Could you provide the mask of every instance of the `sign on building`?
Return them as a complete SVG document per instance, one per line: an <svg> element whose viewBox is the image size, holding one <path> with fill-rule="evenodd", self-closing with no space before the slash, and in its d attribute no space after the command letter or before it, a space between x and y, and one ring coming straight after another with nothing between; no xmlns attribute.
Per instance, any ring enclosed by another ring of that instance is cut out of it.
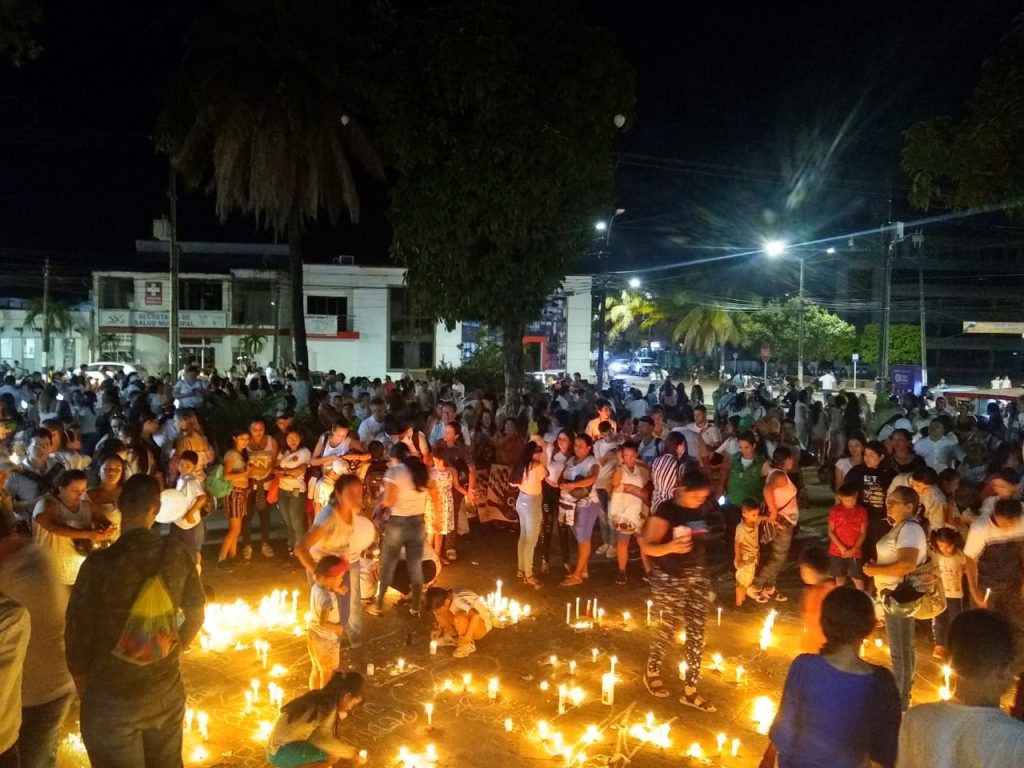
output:
<svg viewBox="0 0 1024 768"><path fill-rule="evenodd" d="M156 305L158 306L163 304L163 283L160 281L146 281L144 291L146 305Z"/></svg>

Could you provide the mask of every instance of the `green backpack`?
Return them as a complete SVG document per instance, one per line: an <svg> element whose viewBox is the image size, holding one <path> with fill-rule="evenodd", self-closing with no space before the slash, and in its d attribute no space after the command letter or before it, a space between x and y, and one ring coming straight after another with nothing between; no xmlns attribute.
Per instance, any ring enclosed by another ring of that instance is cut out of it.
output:
<svg viewBox="0 0 1024 768"><path fill-rule="evenodd" d="M224 466L220 463L209 466L206 471L205 490L211 496L217 499L222 499L227 497L232 492L232 486L231 482L224 479Z"/></svg>

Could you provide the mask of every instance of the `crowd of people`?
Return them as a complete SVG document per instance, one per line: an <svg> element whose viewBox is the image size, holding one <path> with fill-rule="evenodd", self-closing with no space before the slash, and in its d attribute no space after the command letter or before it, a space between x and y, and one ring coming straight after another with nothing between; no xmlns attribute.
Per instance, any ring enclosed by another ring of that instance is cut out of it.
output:
<svg viewBox="0 0 1024 768"><path fill-rule="evenodd" d="M306 571L310 585L310 693L286 705L266 749L273 765L332 765L353 755L319 728L330 721L333 735L363 695L359 675L341 674L343 649L363 643L367 617L382 615L391 588L414 619L430 613L433 640L463 659L494 629L485 600L468 589L433 586L444 567L456 566L473 521L516 527L515 575L527 588L576 590L591 579L590 566L603 559L613 565L606 589L644 585L660 612L642 680L651 697L670 696L662 665L683 637L681 705L707 713L717 708L701 685L704 627L713 598L712 577L733 565L737 607L785 602L795 595L781 584L807 504L807 479L830 486L835 498L821 547L801 542L803 650L790 671L772 738L780 766L911 766L1024 765L1024 725L998 714L999 697L1024 666L1024 523L1020 499L1022 403L992 404L983 418L958 412L940 398L879 395L870 409L866 396L789 388L777 397L760 387L744 392L724 381L706 400L699 380L599 392L578 374L562 377L514 405L458 381L353 378L330 372L321 388L268 370L221 378L190 367L175 382L120 373L97 383L76 375L7 377L0 391L0 615L0 643L29 660L5 667L18 685L0 685L7 704L0 733L0 765L52 766L60 727L76 694L82 701L82 736L94 766L178 765L185 696L178 659L202 625L205 527L212 514L227 521L213 567L229 575L260 559L284 561ZM933 621L933 655L950 661L965 686L952 703L910 707L916 659L915 621ZM917 745L938 723L960 734L960 762L919 762ZM891 653L891 673L861 661L858 649L882 619ZM971 643L977 626L989 627L989 645ZM283 543L272 538L275 513L287 532Z"/></svg>

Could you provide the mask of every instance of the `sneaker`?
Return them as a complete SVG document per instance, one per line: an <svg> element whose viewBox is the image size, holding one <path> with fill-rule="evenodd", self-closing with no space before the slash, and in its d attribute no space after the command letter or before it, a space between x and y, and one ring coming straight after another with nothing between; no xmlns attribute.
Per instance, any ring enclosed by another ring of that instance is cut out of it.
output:
<svg viewBox="0 0 1024 768"><path fill-rule="evenodd" d="M251 560L253 552L251 545L245 545L242 550L242 558L245 560Z"/></svg>
<svg viewBox="0 0 1024 768"><path fill-rule="evenodd" d="M263 557L267 558L271 558L275 557L275 553L273 547L269 543L265 542L261 545L261 553Z"/></svg>
<svg viewBox="0 0 1024 768"><path fill-rule="evenodd" d="M624 571L619 571L615 581L615 585L626 585L628 582L626 574Z"/></svg>
<svg viewBox="0 0 1024 768"><path fill-rule="evenodd" d="M459 659L467 657L476 651L475 643L471 641L471 642L458 646L453 653L453 658L457 658Z"/></svg>
<svg viewBox="0 0 1024 768"><path fill-rule="evenodd" d="M616 550L614 546L610 545L606 548L605 557L610 560L617 558L616 557Z"/></svg>
<svg viewBox="0 0 1024 768"><path fill-rule="evenodd" d="M379 617L383 614L382 608L375 603L371 603L363 607L363 612L369 615Z"/></svg>
<svg viewBox="0 0 1024 768"><path fill-rule="evenodd" d="M596 549L595 554L601 556L599 555L604 555L607 553L608 547L607 545L601 545Z"/></svg>
<svg viewBox="0 0 1024 768"><path fill-rule="evenodd" d="M446 551L446 556L449 561L453 561L457 560L457 551L453 548Z"/></svg>
<svg viewBox="0 0 1024 768"><path fill-rule="evenodd" d="M413 618L418 620L421 616L421 612L418 610L410 608L409 611L409 615Z"/></svg>
<svg viewBox="0 0 1024 768"><path fill-rule="evenodd" d="M225 573L234 573L234 568L230 560L226 559L218 562L217 565L217 569Z"/></svg>
<svg viewBox="0 0 1024 768"><path fill-rule="evenodd" d="M457 646L457 642L455 638L448 636L441 636L435 640L438 647L448 647Z"/></svg>
<svg viewBox="0 0 1024 768"><path fill-rule="evenodd" d="M767 603L769 598L761 591L752 587L747 587L746 592L747 596L759 603Z"/></svg>

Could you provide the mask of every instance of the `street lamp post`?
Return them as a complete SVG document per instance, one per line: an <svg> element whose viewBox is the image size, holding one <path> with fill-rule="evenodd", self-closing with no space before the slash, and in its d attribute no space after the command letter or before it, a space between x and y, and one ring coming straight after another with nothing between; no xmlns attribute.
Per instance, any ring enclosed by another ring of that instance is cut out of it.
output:
<svg viewBox="0 0 1024 768"><path fill-rule="evenodd" d="M799 295L798 304L799 308L798 325L798 387L801 391L804 386L804 279L804 273L805 261L802 255L799 259Z"/></svg>
<svg viewBox="0 0 1024 768"><path fill-rule="evenodd" d="M601 252L600 259L602 261L599 278L599 284L597 295L599 304L598 321L599 325L598 334L598 348L596 369L597 387L599 393L602 388L604 373L604 356L606 327L606 297L607 287L604 280L604 263L609 253L610 239L615 219L625 211L621 208L616 210L608 222L597 222L595 229L600 233L604 233L604 247Z"/></svg>

